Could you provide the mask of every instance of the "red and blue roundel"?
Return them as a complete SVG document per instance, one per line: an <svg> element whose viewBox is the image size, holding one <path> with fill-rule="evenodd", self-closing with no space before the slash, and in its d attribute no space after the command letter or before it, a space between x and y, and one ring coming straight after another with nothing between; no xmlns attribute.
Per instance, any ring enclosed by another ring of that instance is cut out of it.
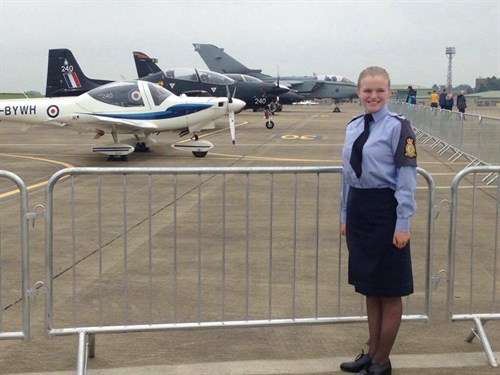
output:
<svg viewBox="0 0 500 375"><path fill-rule="evenodd" d="M52 105L47 108L47 114L50 118L54 118L58 116L59 114L59 110L58 106L54 105Z"/></svg>
<svg viewBox="0 0 500 375"><path fill-rule="evenodd" d="M138 90L134 90L129 93L129 98L134 102L140 102L142 98L140 92Z"/></svg>

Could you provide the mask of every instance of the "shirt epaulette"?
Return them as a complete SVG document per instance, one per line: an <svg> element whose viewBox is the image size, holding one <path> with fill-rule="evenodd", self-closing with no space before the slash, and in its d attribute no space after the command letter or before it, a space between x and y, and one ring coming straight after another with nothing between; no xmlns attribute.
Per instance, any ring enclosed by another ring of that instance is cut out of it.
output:
<svg viewBox="0 0 500 375"><path fill-rule="evenodd" d="M403 114L399 114L394 112L388 112L388 116L389 114L390 116L395 117L399 119L406 120L406 118Z"/></svg>

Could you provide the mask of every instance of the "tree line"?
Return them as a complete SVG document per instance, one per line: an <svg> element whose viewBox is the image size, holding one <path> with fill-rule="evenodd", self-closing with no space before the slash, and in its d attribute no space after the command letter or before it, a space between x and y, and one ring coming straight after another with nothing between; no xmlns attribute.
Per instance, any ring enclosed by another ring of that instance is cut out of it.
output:
<svg viewBox="0 0 500 375"><path fill-rule="evenodd" d="M489 91L500 90L500 78L496 78L495 76L491 77L487 77L485 83L480 85L478 89L477 88L477 92L484 92Z"/></svg>

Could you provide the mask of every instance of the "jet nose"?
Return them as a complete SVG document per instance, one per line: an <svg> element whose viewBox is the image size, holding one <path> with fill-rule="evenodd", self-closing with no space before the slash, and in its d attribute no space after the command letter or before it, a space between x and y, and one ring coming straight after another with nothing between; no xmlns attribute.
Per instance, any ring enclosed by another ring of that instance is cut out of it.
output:
<svg viewBox="0 0 500 375"><path fill-rule="evenodd" d="M232 101L232 103L228 103L228 111L230 112L234 112L236 113L242 111L246 104L247 103L237 98L233 98Z"/></svg>
<svg viewBox="0 0 500 375"><path fill-rule="evenodd" d="M267 91L267 92L269 95L273 95L278 96L286 93L289 92L289 88L279 85L281 86L272 85L274 86Z"/></svg>

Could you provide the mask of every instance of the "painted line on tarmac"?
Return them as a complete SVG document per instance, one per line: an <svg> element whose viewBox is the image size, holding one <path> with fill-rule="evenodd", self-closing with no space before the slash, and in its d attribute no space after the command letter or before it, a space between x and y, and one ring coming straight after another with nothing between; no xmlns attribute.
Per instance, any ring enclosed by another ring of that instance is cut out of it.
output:
<svg viewBox="0 0 500 375"><path fill-rule="evenodd" d="M339 372L340 363L352 360L352 357L333 357L327 358L288 360L271 360L263 361L257 360L225 362L212 362L188 364L181 364L160 366L126 367L111 369L88 369L87 374L92 375L139 375L143 374L154 375L194 375L198 374L211 375L263 375L286 374L315 374ZM391 355L392 368L399 370L404 369L443 369L489 367L484 352L471 353L427 354L411 354ZM51 375L67 375L74 374L74 371L50 371ZM24 374L16 373L16 375L47 375L50 373L34 373ZM498 357L500 353L492 353Z"/></svg>
<svg viewBox="0 0 500 375"><path fill-rule="evenodd" d="M23 155L7 154L0 154L0 157L4 156L5 157L19 158L39 161L46 162L53 164L61 165L66 168L70 168L74 167L74 165L64 162L49 159L30 156ZM41 182L27 186L28 191L44 186L48 184L48 180L46 180ZM16 189L0 194L0 199L12 196L18 194L20 190Z"/></svg>

